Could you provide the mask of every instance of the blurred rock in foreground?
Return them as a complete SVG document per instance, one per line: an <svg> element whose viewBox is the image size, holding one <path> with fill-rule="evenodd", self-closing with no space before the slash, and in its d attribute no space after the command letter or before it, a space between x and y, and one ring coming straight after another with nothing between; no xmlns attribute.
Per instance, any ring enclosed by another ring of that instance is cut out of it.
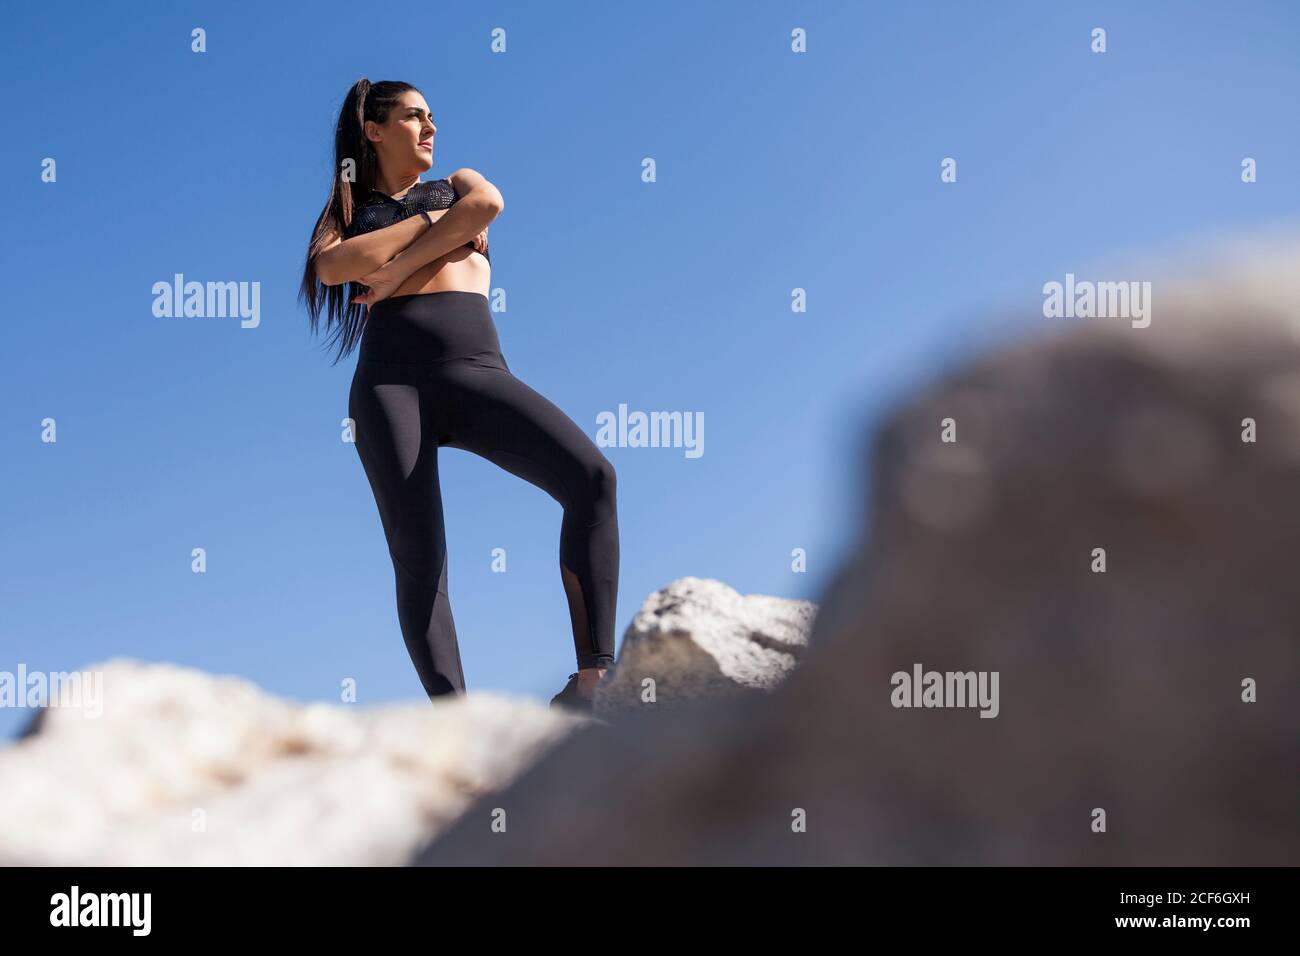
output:
<svg viewBox="0 0 1300 956"><path fill-rule="evenodd" d="M430 707L427 703L374 708L296 704L271 697L248 682L169 665L120 660L90 668L104 672L103 714L94 718L75 708L47 707L32 734L0 751L0 865L383 865L403 862L417 844L435 834L479 795L502 785L525 764L581 722L531 701L480 693Z"/></svg>
<svg viewBox="0 0 1300 956"><path fill-rule="evenodd" d="M801 664L769 697L723 701L646 720L582 728L490 800L475 805L416 859L421 864L1134 864L1157 865L1294 864L1300 860L1300 484L1300 277L1294 244L1233 275L1178 286L1155 282L1151 325L1136 329L1123 319L1054 320L1052 337L1010 347L958 369L890 415L863 451L871 490L859 547L829 589ZM895 708L892 675L924 670L999 672L999 714L988 720L971 708ZM957 442L939 440L947 418L955 421ZM1257 703L1242 701L1246 680L1257 681ZM503 833L491 829L493 810L508 822Z"/></svg>

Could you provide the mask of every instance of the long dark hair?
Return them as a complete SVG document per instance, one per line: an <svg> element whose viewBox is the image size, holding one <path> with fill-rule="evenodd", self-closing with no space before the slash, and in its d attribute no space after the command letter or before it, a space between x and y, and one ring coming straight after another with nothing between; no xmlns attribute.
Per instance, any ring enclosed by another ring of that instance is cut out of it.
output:
<svg viewBox="0 0 1300 956"><path fill-rule="evenodd" d="M381 81L373 84L363 78L353 85L344 99L335 128L334 169L329 198L316 222L307 251L299 297L306 306L313 335L317 332L322 309L326 317L326 331L333 325L334 331L328 345L337 342L340 347L334 365L356 346L364 326L364 307L351 302L353 283L325 286L317 276L313 261L334 233L343 238L352 220L357 199L366 195L376 184L378 161L373 145L364 135L364 124L367 120L382 124L403 93L420 91L415 87L402 81ZM350 160L355 169L346 167Z"/></svg>

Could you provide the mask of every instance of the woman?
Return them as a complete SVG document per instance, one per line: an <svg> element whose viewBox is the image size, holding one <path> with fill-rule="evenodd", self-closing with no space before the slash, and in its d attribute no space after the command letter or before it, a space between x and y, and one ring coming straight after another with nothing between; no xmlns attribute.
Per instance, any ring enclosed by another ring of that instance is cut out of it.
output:
<svg viewBox="0 0 1300 956"><path fill-rule="evenodd" d="M333 184L308 248L302 288L314 333L322 310L340 348L336 362L360 344L349 400L356 447L375 498L395 572L399 623L411 658L429 698L466 690L447 588L447 555L437 464L439 446L467 449L543 489L563 505L559 559L570 612L578 669L551 705L590 711L595 685L612 663L619 556L615 470L586 434L556 406L513 376L503 356L487 299L491 284L486 229L504 207L500 191L476 171L463 167L441 180L421 182L419 176L431 168L436 127L421 92L405 82L360 80L347 94L336 127Z"/></svg>

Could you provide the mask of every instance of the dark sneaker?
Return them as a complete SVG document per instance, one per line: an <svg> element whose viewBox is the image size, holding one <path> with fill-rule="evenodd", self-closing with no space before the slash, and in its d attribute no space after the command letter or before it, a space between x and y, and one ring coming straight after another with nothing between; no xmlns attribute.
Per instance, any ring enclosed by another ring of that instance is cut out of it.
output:
<svg viewBox="0 0 1300 956"><path fill-rule="evenodd" d="M594 699L580 696L577 691L577 673L572 673L569 677L564 689L551 699L550 706L586 714L593 714Z"/></svg>

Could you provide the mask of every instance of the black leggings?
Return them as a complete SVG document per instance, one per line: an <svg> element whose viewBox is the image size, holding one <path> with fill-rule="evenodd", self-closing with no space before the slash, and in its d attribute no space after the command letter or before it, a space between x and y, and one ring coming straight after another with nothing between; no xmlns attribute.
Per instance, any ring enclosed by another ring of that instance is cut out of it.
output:
<svg viewBox="0 0 1300 956"><path fill-rule="evenodd" d="M619 564L615 470L591 439L556 406L513 375L503 356L486 296L470 291L442 291L383 299L368 311L349 397L349 414L354 422L356 447L374 494L395 572L398 615L404 639L425 691L431 697L465 691L465 684L447 588L447 552L437 464L439 446L470 450L546 491L563 506L559 553L562 582L566 590L579 669L613 663L615 610Z"/></svg>

